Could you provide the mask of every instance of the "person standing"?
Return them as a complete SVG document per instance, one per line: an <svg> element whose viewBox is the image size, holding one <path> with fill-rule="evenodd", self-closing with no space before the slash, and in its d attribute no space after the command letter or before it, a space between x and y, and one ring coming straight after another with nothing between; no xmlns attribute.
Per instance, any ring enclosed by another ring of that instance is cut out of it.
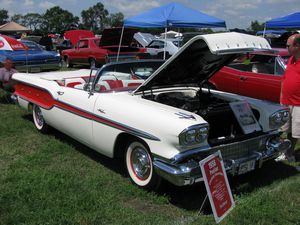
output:
<svg viewBox="0 0 300 225"><path fill-rule="evenodd" d="M289 149L283 154L276 159L276 161L280 161L287 160L291 162L295 162L295 148L297 141L300 137L300 34L294 34L288 38L286 46L291 56L288 62L285 73L283 79L281 89L280 103L289 107L290 109L290 120L282 127L282 131L287 132L287 138L292 142L291 148Z"/></svg>
<svg viewBox="0 0 300 225"><path fill-rule="evenodd" d="M5 59L3 63L3 67L1 68L0 69L0 84L4 90L8 91L9 92L13 92L14 89L13 88L14 83L11 79L12 75L17 72L13 67L13 61L7 58L8 59Z"/></svg>

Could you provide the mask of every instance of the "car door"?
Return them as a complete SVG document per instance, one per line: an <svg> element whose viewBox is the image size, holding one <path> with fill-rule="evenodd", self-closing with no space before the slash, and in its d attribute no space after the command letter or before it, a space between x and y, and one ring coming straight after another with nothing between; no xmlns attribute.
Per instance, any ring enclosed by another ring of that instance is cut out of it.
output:
<svg viewBox="0 0 300 225"><path fill-rule="evenodd" d="M272 101L279 102L282 78L284 70L278 63L276 56L267 56L258 58L261 59L269 57L267 61L266 59L260 61L253 58L254 63L252 65L252 72L245 72L241 75L239 89L240 87L240 94L242 95L249 96L254 98Z"/></svg>
<svg viewBox="0 0 300 225"><path fill-rule="evenodd" d="M90 95L88 91L85 91L81 89L60 86L57 92L58 96L57 98L60 110L60 112L57 116L63 117L64 122L56 125L61 131L78 140L90 146L93 141L92 130L92 125L94 106L98 95Z"/></svg>
<svg viewBox="0 0 300 225"><path fill-rule="evenodd" d="M88 40L80 40L79 42L78 49L77 62L81 64L88 64L88 53L89 49Z"/></svg>
<svg viewBox="0 0 300 225"><path fill-rule="evenodd" d="M217 90L219 90L227 92L239 94L239 81L241 73L242 72L238 69L230 65L226 67L224 67L215 74L210 78L209 82L213 84Z"/></svg>

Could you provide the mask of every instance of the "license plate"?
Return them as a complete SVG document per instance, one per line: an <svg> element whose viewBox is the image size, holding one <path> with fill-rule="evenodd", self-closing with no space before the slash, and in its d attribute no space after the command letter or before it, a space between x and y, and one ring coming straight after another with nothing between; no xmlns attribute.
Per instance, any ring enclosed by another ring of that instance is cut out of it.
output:
<svg viewBox="0 0 300 225"><path fill-rule="evenodd" d="M243 174L248 172L254 170L255 166L255 160L250 160L252 161L248 161L240 164L238 174Z"/></svg>

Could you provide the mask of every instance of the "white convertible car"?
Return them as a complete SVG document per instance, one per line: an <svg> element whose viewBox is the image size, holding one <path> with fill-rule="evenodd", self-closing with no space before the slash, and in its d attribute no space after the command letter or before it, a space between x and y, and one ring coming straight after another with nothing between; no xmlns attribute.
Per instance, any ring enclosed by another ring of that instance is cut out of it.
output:
<svg viewBox="0 0 300 225"><path fill-rule="evenodd" d="M132 72L127 73L110 71L104 73L105 66L89 77L89 72L81 70L77 71L43 73L32 75L17 73L12 76L17 82L15 93L20 106L28 110L32 110L34 123L37 129L44 132L48 126L53 127L95 150L109 157L123 157L130 178L138 186L149 189L155 189L160 183L162 178L176 185L190 185L203 180L199 165L200 160L215 152L220 150L228 173L234 175L242 174L260 167L267 160L275 157L290 146L290 141L279 138L280 134L278 130L289 118L289 110L279 105L246 97L205 88L206 81L217 71L233 59L240 53L255 51L270 51L270 47L267 41L263 38L237 33L221 33L194 37L174 55L154 72L146 81L140 79Z"/></svg>

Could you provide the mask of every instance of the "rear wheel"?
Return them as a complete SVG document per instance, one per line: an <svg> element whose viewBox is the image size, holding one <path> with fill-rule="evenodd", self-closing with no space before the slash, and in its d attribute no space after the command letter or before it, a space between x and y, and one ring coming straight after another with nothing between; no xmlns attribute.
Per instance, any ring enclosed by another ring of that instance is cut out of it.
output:
<svg viewBox="0 0 300 225"><path fill-rule="evenodd" d="M42 112L39 106L35 105L33 105L33 119L35 127L40 131L40 132L45 133L48 131L48 126L43 117Z"/></svg>
<svg viewBox="0 0 300 225"><path fill-rule="evenodd" d="M142 188L149 190L156 190L160 187L161 178L156 174L154 170L151 156L148 150L144 144L137 140L132 140L128 145L126 149L125 159L126 161L126 167L129 175L133 183L137 185Z"/></svg>
<svg viewBox="0 0 300 225"><path fill-rule="evenodd" d="M96 60L93 58L92 57L89 61L90 65L91 70L92 68L96 68Z"/></svg>

